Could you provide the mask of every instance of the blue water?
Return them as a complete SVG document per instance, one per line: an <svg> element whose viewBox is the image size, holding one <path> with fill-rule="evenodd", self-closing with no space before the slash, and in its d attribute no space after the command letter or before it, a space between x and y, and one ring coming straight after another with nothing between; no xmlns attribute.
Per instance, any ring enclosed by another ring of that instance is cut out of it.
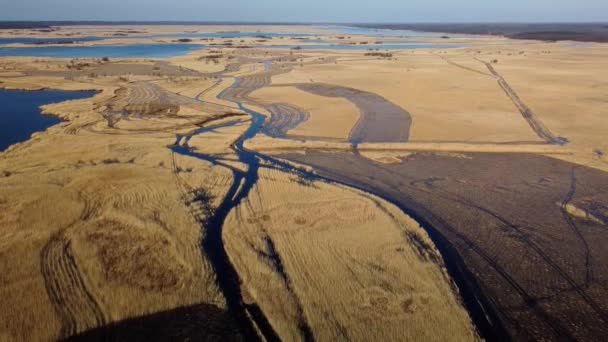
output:
<svg viewBox="0 0 608 342"><path fill-rule="evenodd" d="M24 47L14 48L0 47L0 56L24 56L45 57L68 58L96 58L107 57L120 58L137 57L160 58L166 58L186 54L190 52L204 48L206 45L192 44L178 44L142 44L120 45L75 46L57 46L35 47Z"/></svg>
<svg viewBox="0 0 608 342"><path fill-rule="evenodd" d="M383 37L381 36L390 37L413 37L436 38L446 35L453 38L462 38L475 37L472 35L430 32L413 31L411 30L401 30L379 29L367 28L344 26L326 26L322 28L341 32L339 33L344 34L374 36Z"/></svg>
<svg viewBox="0 0 608 342"><path fill-rule="evenodd" d="M311 43L327 43L328 41L323 39L317 38L308 38L310 39L305 39L301 40L302 42Z"/></svg>
<svg viewBox="0 0 608 342"><path fill-rule="evenodd" d="M148 39L161 38L176 38L180 37L187 38L239 38L260 36L277 38L282 37L306 37L310 34L288 33L266 32L211 32L209 33L176 33L168 34L146 35L133 35L124 37L120 36L113 37L111 36L97 36L75 37L61 37L45 38L23 37L18 37L0 38L0 45L7 44L15 44L20 43L27 44L48 42L53 43L69 41L78 42L83 42L98 41L108 39L139 39L144 38Z"/></svg>
<svg viewBox="0 0 608 342"><path fill-rule="evenodd" d="M164 34L141 36L132 36L128 38L153 38L174 37L197 38L237 38L254 37L261 36L277 38L284 37L305 37L310 36L310 34L294 33L266 32L208 32L204 33L180 33Z"/></svg>
<svg viewBox="0 0 608 342"><path fill-rule="evenodd" d="M0 56L21 56L67 58L99 58L103 57L118 58L142 57L147 58L167 58L186 54L206 47L201 44L185 44L181 43L169 44L153 44L104 45L90 46L59 45L39 47L20 47L14 48L0 47ZM205 38L236 38L262 36L275 38L288 37L309 37L301 42L316 43L312 45L301 45L301 49L367 50L371 49L392 50L406 50L420 48L438 48L442 49L462 47L462 45L418 43L409 41L378 45L351 45L331 43L308 34L296 33L262 32L208 32L206 33L178 33L154 35L142 35L117 38L168 38L172 37ZM376 36L380 38L384 36L425 37L440 37L442 33L430 33L401 30L383 30L360 28L344 26L328 26L323 28L341 32L345 34L356 34ZM49 42L72 41L80 42L97 41L115 37L100 37L91 36L87 37L41 38L22 37L14 38L0 38L0 44ZM267 46L269 48L294 48L300 46L296 44Z"/></svg>
<svg viewBox="0 0 608 342"><path fill-rule="evenodd" d="M264 48L294 48L299 47L305 50L324 50L322 49L351 50L405 50L427 48L441 49L456 48L462 47L465 45L449 44L393 44L371 45L362 45L340 44L327 44L325 45L315 44L313 45L272 45L264 46Z"/></svg>
<svg viewBox="0 0 608 342"><path fill-rule="evenodd" d="M0 47L0 56L23 56L44 57L67 58L99 58L103 57L116 58L142 57L151 58L167 58L186 54L206 47L205 45L199 44L140 44L118 45L76 46L21 47L15 48ZM394 44L372 45L326 44L300 45L281 45L265 46L262 48L282 48L286 49L300 47L307 50L314 49L361 50L377 49L386 50L404 50L420 48L455 48L462 47L462 45L446 44L414 44Z"/></svg>
<svg viewBox="0 0 608 342"><path fill-rule="evenodd" d="M72 37L50 38L40 38L24 37L4 38L0 38L0 44L14 44L21 43L25 44L40 43L46 43L44 42L53 43L70 41L77 42L82 42L97 41L110 38L108 37L99 37L90 36L86 37Z"/></svg>
<svg viewBox="0 0 608 342"><path fill-rule="evenodd" d="M97 92L93 91L74 92L46 90L36 91L4 90L0 88L0 151L4 150L11 145L16 143L25 141L29 139L32 133L44 130L62 121L58 118L51 115L42 115L39 107L46 104L55 103L70 100L86 98L94 96Z"/></svg>

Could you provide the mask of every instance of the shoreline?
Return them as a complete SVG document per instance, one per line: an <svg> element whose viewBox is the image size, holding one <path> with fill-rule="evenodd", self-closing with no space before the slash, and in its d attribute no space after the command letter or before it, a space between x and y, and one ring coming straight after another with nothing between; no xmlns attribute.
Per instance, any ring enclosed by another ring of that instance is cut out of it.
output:
<svg viewBox="0 0 608 342"><path fill-rule="evenodd" d="M13 142L2 149L0 149L0 155L7 153L16 149L20 145L31 141L36 136L43 133L56 126L69 122L66 117L56 112L46 110L45 107L49 105L58 104L63 102L84 99L91 99L102 92L99 90L65 90L48 88L36 89L12 89L3 87L0 84L0 91L9 92L17 92L24 93L28 92L43 93L47 92L49 93L77 95L89 95L82 97L76 97L68 99L52 100L37 107L38 114L42 119L46 116L55 118L58 122L36 128L30 129L23 129L23 131L31 132L27 138ZM34 117L32 120L36 120Z"/></svg>

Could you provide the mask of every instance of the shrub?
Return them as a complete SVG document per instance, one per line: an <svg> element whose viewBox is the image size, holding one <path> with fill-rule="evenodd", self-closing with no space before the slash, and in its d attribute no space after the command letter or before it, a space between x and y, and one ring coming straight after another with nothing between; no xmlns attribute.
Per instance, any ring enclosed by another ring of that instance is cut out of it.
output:
<svg viewBox="0 0 608 342"><path fill-rule="evenodd" d="M364 54L366 55L364 56L373 56L385 58L390 58L393 56L392 53L386 52L369 52Z"/></svg>

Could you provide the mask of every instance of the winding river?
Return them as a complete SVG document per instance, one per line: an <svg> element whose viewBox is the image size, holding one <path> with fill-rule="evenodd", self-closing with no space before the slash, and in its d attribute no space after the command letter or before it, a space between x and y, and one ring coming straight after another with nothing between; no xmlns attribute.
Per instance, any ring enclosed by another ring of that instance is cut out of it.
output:
<svg viewBox="0 0 608 342"><path fill-rule="evenodd" d="M223 164L221 160L211 155L200 154L195 152L187 146L173 145L172 152L197 158L229 168L233 174L233 183L221 204L205 222L200 222L202 227L206 232L201 248L208 257L217 275L218 284L227 301L229 311L236 321L247 340L259 340L256 329L260 330L266 340L273 341L280 340L261 310L256 304L246 304L243 300L238 273L232 264L222 238L222 231L224 222L231 210L236 207L247 197L259 178L258 171L262 161L264 166L293 174L308 181L319 181L357 188L356 186L315 174L274 158L244 148L244 143L255 136L263 127L266 117L260 113L250 109L228 94L229 90L233 90L238 87L241 81L240 77L234 77L234 83L216 96L219 99L232 102L251 117L250 126L245 132L232 146L240 162L247 165L247 170L243 171L228 165ZM491 339L501 336L502 329L493 310L478 288L457 252L439 233L422 220L420 224L430 235L443 257L449 273L459 289L459 293L482 338ZM310 327L300 325L300 332L306 341L315 340ZM204 134L215 129L234 125L234 122L197 130L194 135ZM399 207L407 214L417 219L421 219L409 210L390 198L383 199ZM271 62L267 60L264 73L268 72ZM203 202L209 198L198 199ZM359 190L370 191L366 189L358 188ZM177 141L182 140L179 135Z"/></svg>

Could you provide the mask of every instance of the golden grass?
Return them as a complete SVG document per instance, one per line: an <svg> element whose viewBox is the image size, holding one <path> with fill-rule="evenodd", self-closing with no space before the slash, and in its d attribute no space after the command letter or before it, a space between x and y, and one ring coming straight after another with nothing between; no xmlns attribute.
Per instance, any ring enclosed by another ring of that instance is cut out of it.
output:
<svg viewBox="0 0 608 342"><path fill-rule="evenodd" d="M572 153L551 156L602 170L608 170L607 147L603 134L608 128L608 123L602 113L606 108L605 86L607 48L602 44L590 44L580 47L567 42L553 44L496 39L476 41L471 48L444 50L420 50L395 52L393 60L380 60L364 57L358 52L333 51L324 54L337 57L337 64L312 64L297 68L292 72L273 77L273 84L284 84L318 82L347 86L373 92L403 107L412 115L411 142L496 143L515 142L542 143L485 67L480 61L497 61L494 66L542 122L556 135L568 138ZM320 52L304 52L309 56ZM534 153L543 153L542 148Z"/></svg>
<svg viewBox="0 0 608 342"><path fill-rule="evenodd" d="M69 314L68 322L76 322L76 328L68 333L76 333L100 324L196 303L207 302L222 305L223 301L215 286L213 273L201 254L199 249L200 229L184 205L180 188L175 185L174 176L169 168L147 166L113 161L109 152L107 162L92 162L88 160L56 170L48 166L22 169L11 167L12 176L0 179L2 189L3 219L0 225L3 237L2 252L3 269L19 269L18 273L4 273L2 283L3 328L15 340L53 339L59 336L58 323L65 328L66 320L56 321L62 315L55 315L52 309L65 304L66 299L80 310ZM72 286L72 277L79 280L93 297L92 307L98 307L102 314L97 321L80 321L93 314L96 310L82 304L85 292ZM48 255L45 251L56 236L70 246L69 254ZM61 266L71 260L77 268L70 277L63 275ZM54 303L48 299L49 288L63 294L58 298L66 298ZM165 158L156 161L170 164L170 155L165 152ZM24 322L32 325L25 330ZM92 153L104 152L94 148ZM2 162L1 167L6 169L6 163Z"/></svg>
<svg viewBox="0 0 608 342"><path fill-rule="evenodd" d="M534 111L540 119L558 135L568 138L572 146L585 152L589 155L572 160L579 163L598 163L592 155L592 151L608 152L608 140L605 135L608 130L608 118L605 114L608 109L608 85L605 81L608 77L608 48L603 44L595 44L590 47L578 48L563 46L544 45L542 50L531 53L524 57L514 54L510 56L503 50L499 56L494 50L494 55L485 58L497 58L501 60L495 67Z"/></svg>
<svg viewBox="0 0 608 342"><path fill-rule="evenodd" d="M249 126L249 122L243 122L233 126L214 130L205 134L192 137L188 143L191 148L198 153L205 154L230 154L234 152L230 147L245 131Z"/></svg>
<svg viewBox="0 0 608 342"><path fill-rule="evenodd" d="M212 208L220 205L234 178L228 167L245 170L229 147L249 125L245 122L194 137L187 143L196 152L221 156L224 167L170 152L178 134L189 134L207 122L245 121L244 116L219 119L223 113L239 113L234 103L216 99L219 93L234 83L234 77L262 72L265 65L249 61L224 79L183 77L152 80L152 76L77 78L72 81L52 76L21 77L26 69L64 70L66 61L28 58L0 58L2 87L20 89L102 90L95 98L45 106L44 111L68 120L0 153L0 302L0 340L53 340L110 322L198 303L210 303L225 309L225 301L215 283L215 275L198 245L205 232L200 226L209 214L195 198L196 191L207 191ZM457 297L433 243L418 225L394 206L367 194L344 187L299 179L295 176L262 168L259 181L245 202L230 213L223 231L226 248L241 278L245 301L257 304L283 339L300 340L306 325L319 341L340 338L359 340L469 340L477 338L469 318ZM608 126L605 116L606 47L595 44L581 52L563 43L489 46L481 39L475 48L438 51L395 52L396 61L364 57L364 51L302 51L296 64L276 63L295 70L272 77L272 84L323 82L374 92L410 111L413 121L409 144L359 144L362 156L382 162L399 162L415 152L434 151L462 158L465 152L513 152L545 154L607 170L605 133ZM359 116L355 105L343 99L313 95L288 86L259 89L250 96L261 104L280 102L290 103L311 112L310 120L290 131L289 135L321 138L327 141L273 139L261 135L247 142L246 148L267 152L352 149L352 145L333 141L345 139ZM494 65L543 122L557 134L567 137L573 142L565 147L536 144L540 141L478 59L500 61ZM109 104L129 104L115 92L121 88L145 105L164 96L181 103L178 113L109 118L102 115ZM173 59L173 63L204 72L217 72L227 66L228 58L217 64L198 61L199 52ZM288 51L226 51L250 57L286 57ZM574 216L590 220L596 219L572 206L565 209ZM185 28L148 26L150 32L176 32ZM126 81L148 81L159 87L153 91ZM107 28L80 28L83 32L106 32ZM203 104L186 101L202 93ZM496 144L523 140L526 144ZM319 63L337 57L337 63Z"/></svg>
<svg viewBox="0 0 608 342"><path fill-rule="evenodd" d="M412 220L395 207L379 199L355 190L319 182L300 184L296 176L261 168L260 179L246 200L228 216L224 229L224 238L230 257L243 280L243 289L259 305L282 338L288 340L296 340L302 338L298 325L305 321L319 340L346 338L353 340L472 340L476 338L469 317L456 298L440 257L426 233Z"/></svg>
<svg viewBox="0 0 608 342"><path fill-rule="evenodd" d="M4 309L0 315L0 340L52 340L65 337L108 323L193 304L208 303L224 308L225 302L216 285L213 271L200 249L199 242L204 233L198 221L205 219L197 203L190 203L197 189L208 190L213 206L219 205L232 182L231 172L198 159L174 155L167 147L175 142L175 131L193 131L197 126L174 119L175 130L163 127L171 118L158 119L164 124L132 125L129 131L110 127L96 108L98 102L104 102L112 96L114 87L99 85L105 91L93 98L45 106L45 112L56 113L68 121L36 134L31 139L0 154L0 211L0 257L0 304ZM58 88L86 88L98 86L55 81ZM42 80L34 79L30 86L35 87ZM214 114L198 113L202 119Z"/></svg>
<svg viewBox="0 0 608 342"><path fill-rule="evenodd" d="M567 146L542 144L496 144L482 143L478 144L460 143L452 143L410 142L408 143L362 143L357 145L358 151L363 152L383 153L424 152L455 152L470 153L475 152L498 153L522 153L545 154L553 156L571 156L579 152ZM303 151L312 149L323 150L348 151L353 150L353 145L349 143L308 140L301 140L273 138L263 135L258 135L254 138L249 140L245 143L245 147L254 150L266 153L279 153L282 151Z"/></svg>
<svg viewBox="0 0 608 342"><path fill-rule="evenodd" d="M402 52L398 52L396 60L389 61L363 57L359 55L351 61L345 56L335 64L310 65L299 68L290 73L273 77L273 84L308 83L312 81L349 87L375 93L400 106L411 114L412 122L410 141L480 142L540 141L529 128L517 110L503 92L492 77L476 73L450 65L439 56L418 54L413 55Z"/></svg>
<svg viewBox="0 0 608 342"><path fill-rule="evenodd" d="M268 104L286 102L304 110L310 114L309 119L288 132L289 136L294 136L313 137L318 138L347 140L351 130L356 123L359 117L359 112L356 106L352 103L342 98L335 98L327 97L311 94L293 87L271 87L263 88L252 93L251 96L254 100Z"/></svg>

